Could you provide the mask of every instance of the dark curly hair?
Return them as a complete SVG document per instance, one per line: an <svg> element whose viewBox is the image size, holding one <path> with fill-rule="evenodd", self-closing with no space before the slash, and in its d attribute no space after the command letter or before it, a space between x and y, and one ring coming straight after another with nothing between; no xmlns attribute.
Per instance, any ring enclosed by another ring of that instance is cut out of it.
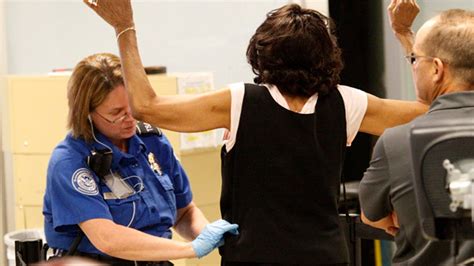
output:
<svg viewBox="0 0 474 266"><path fill-rule="evenodd" d="M276 85L282 93L286 93L295 96L310 96L317 92L323 95L335 88L339 82L339 75L343 66L340 49L337 44L335 36L329 31L332 27L332 21L317 11L303 8L296 4L289 4L268 13L266 19L257 29L250 41L247 51L247 60L252 67L252 71L257 75L253 81L258 84L264 83Z"/></svg>

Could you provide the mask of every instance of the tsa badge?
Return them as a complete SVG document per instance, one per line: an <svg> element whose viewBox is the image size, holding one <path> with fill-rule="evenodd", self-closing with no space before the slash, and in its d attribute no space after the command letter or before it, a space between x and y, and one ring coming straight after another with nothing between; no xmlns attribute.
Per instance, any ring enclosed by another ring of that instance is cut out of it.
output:
<svg viewBox="0 0 474 266"><path fill-rule="evenodd" d="M160 167L158 163L155 158L154 154L150 152L148 155L148 161L153 171L161 176L162 174L161 168Z"/></svg>

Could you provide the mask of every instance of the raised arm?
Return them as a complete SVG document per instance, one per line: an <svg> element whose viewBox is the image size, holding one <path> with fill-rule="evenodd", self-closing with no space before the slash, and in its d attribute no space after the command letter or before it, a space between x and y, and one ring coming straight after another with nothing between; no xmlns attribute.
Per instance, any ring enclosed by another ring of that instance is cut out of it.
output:
<svg viewBox="0 0 474 266"><path fill-rule="evenodd" d="M368 133L374 135L381 135L385 129L410 122L412 120L418 116L424 114L428 110L429 106L418 101L407 101L387 99L379 98L370 94L367 94L368 100L368 106L359 130L361 132Z"/></svg>
<svg viewBox="0 0 474 266"><path fill-rule="evenodd" d="M200 131L218 128L230 128L230 109L231 97L230 90L226 89L198 95L186 96L160 96L155 93L145 73L139 53L134 23L132 6L130 0L100 0L97 5L90 4L88 0L84 0L85 3L114 28L117 38L125 84L130 96L133 114L135 118L157 125L163 128L177 131L188 132Z"/></svg>
<svg viewBox="0 0 474 266"><path fill-rule="evenodd" d="M411 28L412 24L420 10L415 0L391 0L391 2L387 9L392 29L395 35L404 49L406 55L410 54L412 51L413 42L414 38L414 34Z"/></svg>
<svg viewBox="0 0 474 266"><path fill-rule="evenodd" d="M381 135L385 129L409 122L416 117L426 112L429 106L421 101L402 101L398 100L382 99L372 95L368 94L368 107L359 131L376 135ZM420 10L415 0L391 0L388 10L389 17L392 29L403 48L406 54L411 54L414 37L411 28L413 22Z"/></svg>

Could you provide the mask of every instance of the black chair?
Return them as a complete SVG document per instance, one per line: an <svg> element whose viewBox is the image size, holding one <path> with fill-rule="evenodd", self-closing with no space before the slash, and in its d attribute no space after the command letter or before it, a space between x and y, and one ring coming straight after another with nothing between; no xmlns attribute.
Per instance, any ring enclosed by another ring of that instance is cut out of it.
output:
<svg viewBox="0 0 474 266"><path fill-rule="evenodd" d="M449 118L428 122L419 122L414 125L411 131L411 150L414 177L415 193L423 235L429 240L453 240L474 239L474 219L472 207L474 198L474 171L474 117L464 117L462 118Z"/></svg>

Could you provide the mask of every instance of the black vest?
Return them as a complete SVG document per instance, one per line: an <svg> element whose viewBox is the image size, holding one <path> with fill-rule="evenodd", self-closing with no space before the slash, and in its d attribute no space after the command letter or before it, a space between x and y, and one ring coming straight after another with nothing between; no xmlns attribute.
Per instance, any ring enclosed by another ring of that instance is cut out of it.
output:
<svg viewBox="0 0 474 266"><path fill-rule="evenodd" d="M274 101L267 88L246 83L242 110L235 145L228 154L224 146L221 153L222 165L222 189L220 205L223 219L239 225L239 236L226 236L225 245L219 249L224 261L275 263L327 264L348 262L348 255L343 233L338 217L338 198L341 174L347 141L345 111L343 100L338 90L334 90L326 96L319 96L315 114L300 114L287 110Z"/></svg>

